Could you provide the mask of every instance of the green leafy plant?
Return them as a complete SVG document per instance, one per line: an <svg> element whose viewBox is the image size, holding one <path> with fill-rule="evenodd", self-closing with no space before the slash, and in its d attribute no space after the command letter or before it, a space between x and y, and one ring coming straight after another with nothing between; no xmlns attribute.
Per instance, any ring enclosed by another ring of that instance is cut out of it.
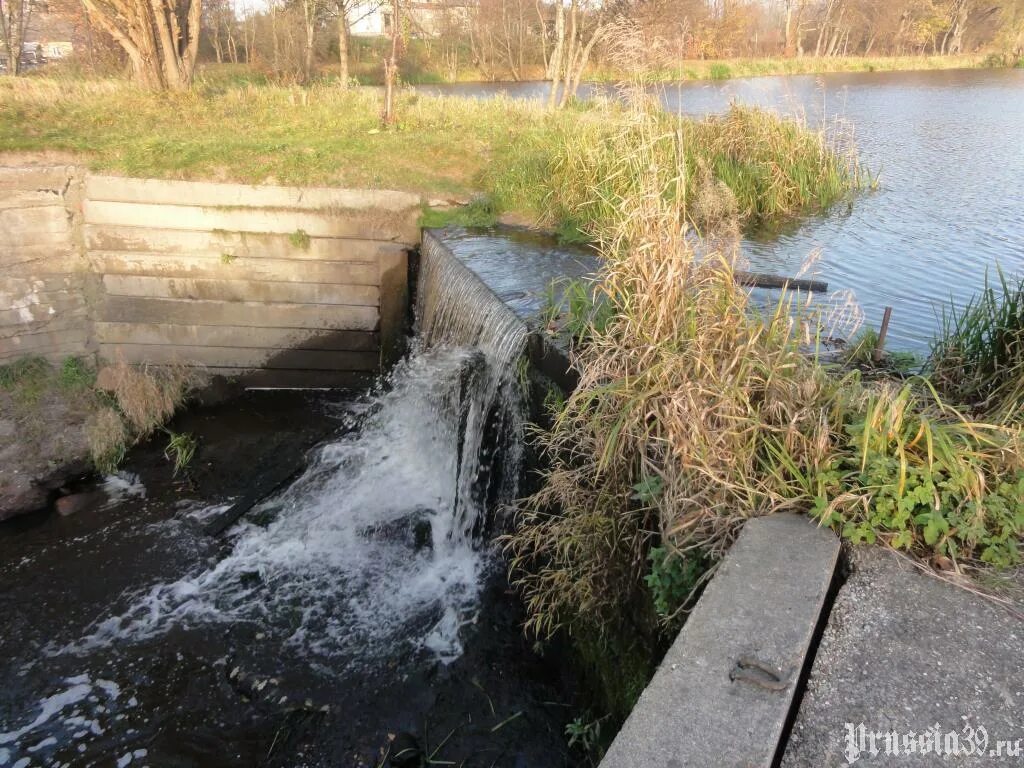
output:
<svg viewBox="0 0 1024 768"><path fill-rule="evenodd" d="M605 718L588 719L581 715L565 726L565 733L570 748L577 747L589 756L598 757L597 753L601 746L601 738L602 722Z"/></svg>
<svg viewBox="0 0 1024 768"><path fill-rule="evenodd" d="M58 376L59 385L67 390L83 390L92 387L96 378L95 370L81 359L73 357L67 357L62 363Z"/></svg>
<svg viewBox="0 0 1024 768"><path fill-rule="evenodd" d="M289 243L294 247L301 250L309 250L311 243L311 239L307 232L300 228L288 235Z"/></svg>
<svg viewBox="0 0 1024 768"><path fill-rule="evenodd" d="M165 428L164 430L169 439L164 455L169 460L174 462L174 475L176 476L186 469L194 457L197 446L197 440L190 433L177 433Z"/></svg>
<svg viewBox="0 0 1024 768"><path fill-rule="evenodd" d="M649 552L650 571L645 578L645 582L651 592L655 608L660 617L668 618L676 614L682 607L688 603L707 569L706 563L702 557L690 553L683 555L673 552L665 547L653 547Z"/></svg>
<svg viewBox="0 0 1024 768"><path fill-rule="evenodd" d="M231 252L225 251L221 253L220 259L221 263L225 265L229 265L237 259L237 255Z"/></svg>

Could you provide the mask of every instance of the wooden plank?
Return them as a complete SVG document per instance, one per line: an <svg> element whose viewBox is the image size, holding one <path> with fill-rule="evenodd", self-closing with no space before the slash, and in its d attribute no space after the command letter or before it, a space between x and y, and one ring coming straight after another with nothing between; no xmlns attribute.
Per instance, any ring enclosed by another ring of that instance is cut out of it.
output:
<svg viewBox="0 0 1024 768"><path fill-rule="evenodd" d="M309 305L379 306L379 289L375 286L322 285L315 283L221 280L144 276L104 275L103 284L108 295L181 299L286 303Z"/></svg>
<svg viewBox="0 0 1024 768"><path fill-rule="evenodd" d="M157 253L144 253L105 251L92 251L88 258L99 274L146 275L203 279L263 280L278 282L302 282L332 284L377 286L379 279L377 262L292 260L264 258L260 259L232 257L226 260L218 256L165 255Z"/></svg>
<svg viewBox="0 0 1024 768"><path fill-rule="evenodd" d="M372 332L282 328L257 328L238 326L212 326L97 322L94 331L98 341L107 344L129 344L211 346L270 349L286 349L290 348L344 351L376 351L379 347L378 334Z"/></svg>
<svg viewBox="0 0 1024 768"><path fill-rule="evenodd" d="M341 209L360 210L375 209L398 210L419 209L422 201L419 195L404 191L347 189L327 187L295 187L173 180L139 179L95 175L89 174L85 180L85 196L91 200L170 205L188 204L209 207L257 207L311 209Z"/></svg>
<svg viewBox="0 0 1024 768"><path fill-rule="evenodd" d="M208 367L259 368L291 370L362 371L376 371L378 366L378 356L376 352L310 350L283 350L204 346L131 344L99 344L100 355L106 359L119 359L123 357L128 363L143 362L158 365L176 363Z"/></svg>
<svg viewBox="0 0 1024 768"><path fill-rule="evenodd" d="M419 234L415 215L385 211L345 212L336 214L270 209L226 208L208 208L186 205L159 205L99 201L87 199L83 202L84 221L89 224L148 227L176 230L198 230L297 235L304 232L307 237L336 237L394 241L412 244L418 241ZM7 211L0 214L21 213L26 211Z"/></svg>
<svg viewBox="0 0 1024 768"><path fill-rule="evenodd" d="M378 307L325 305L305 306L289 304L264 304L252 302L228 302L109 296L102 303L97 314L97 320L109 322L189 324L202 325L225 325L272 328L300 328L377 331Z"/></svg>
<svg viewBox="0 0 1024 768"><path fill-rule="evenodd" d="M313 260L376 262L381 254L404 250L406 245L362 238L318 237L310 233L309 242L301 247L293 243L287 234L241 232L224 230L212 231L198 231L167 229L148 226L94 225L86 224L84 228L86 246L89 251L151 253L221 258L266 258L308 261Z"/></svg>

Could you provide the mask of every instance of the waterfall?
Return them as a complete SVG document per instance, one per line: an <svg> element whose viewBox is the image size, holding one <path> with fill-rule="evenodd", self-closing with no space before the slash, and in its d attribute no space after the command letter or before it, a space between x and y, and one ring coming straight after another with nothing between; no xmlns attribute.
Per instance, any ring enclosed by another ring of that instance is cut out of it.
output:
<svg viewBox="0 0 1024 768"><path fill-rule="evenodd" d="M516 494L522 438L517 362L526 344L527 327L432 235L425 234L417 303L417 335L410 354L395 368L386 387L360 404L357 429L319 448L303 475L232 530L231 551L218 561L172 583L160 583L139 595L125 613L96 622L89 636L59 652L82 652L103 644L146 639L172 628L215 622L254 622L284 649L314 657L324 668L341 671L369 667L420 652L447 662L461 655L461 627L474 620L482 581L496 560L489 542L491 514Z"/></svg>

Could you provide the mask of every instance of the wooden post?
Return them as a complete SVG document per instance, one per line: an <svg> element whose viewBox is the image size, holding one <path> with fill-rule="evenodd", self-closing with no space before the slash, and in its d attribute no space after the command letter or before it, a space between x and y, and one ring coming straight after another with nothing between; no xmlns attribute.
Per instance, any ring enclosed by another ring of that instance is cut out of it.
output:
<svg viewBox="0 0 1024 768"><path fill-rule="evenodd" d="M884 346L892 311L892 307L888 306L885 308L876 346L872 354L873 363L879 363L883 354Z"/></svg>

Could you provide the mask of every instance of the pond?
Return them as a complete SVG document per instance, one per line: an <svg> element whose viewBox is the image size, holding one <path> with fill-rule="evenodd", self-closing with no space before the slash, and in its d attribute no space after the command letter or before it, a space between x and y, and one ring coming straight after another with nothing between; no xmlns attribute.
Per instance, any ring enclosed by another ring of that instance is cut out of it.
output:
<svg viewBox="0 0 1024 768"><path fill-rule="evenodd" d="M878 326L884 306L894 307L889 345L926 354L945 302L964 303L984 285L986 273L999 265L1010 274L1024 271L1024 70L999 69L890 73L859 73L753 78L714 82L688 82L657 87L666 108L694 115L722 112L732 100L805 116L811 126L832 125L837 116L852 126L863 163L880 175L880 189L818 217L802 220L781 231L749 233L742 247L754 270L793 275L807 260L817 256L813 272L830 283L830 290L852 289L870 324ZM482 97L500 93L523 98L539 98L547 91L544 83L458 84L418 89L427 92ZM583 97L610 87L596 85L582 88Z"/></svg>

